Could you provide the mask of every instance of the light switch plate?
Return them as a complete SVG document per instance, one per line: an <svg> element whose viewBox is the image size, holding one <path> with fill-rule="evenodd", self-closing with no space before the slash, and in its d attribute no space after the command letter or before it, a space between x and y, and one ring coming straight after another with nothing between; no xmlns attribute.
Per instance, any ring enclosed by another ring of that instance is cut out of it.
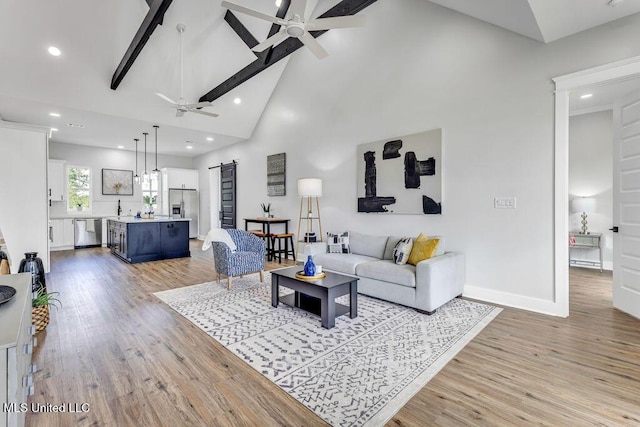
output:
<svg viewBox="0 0 640 427"><path fill-rule="evenodd" d="M516 198L514 197L498 197L494 198L494 208L499 209L515 209L516 207Z"/></svg>

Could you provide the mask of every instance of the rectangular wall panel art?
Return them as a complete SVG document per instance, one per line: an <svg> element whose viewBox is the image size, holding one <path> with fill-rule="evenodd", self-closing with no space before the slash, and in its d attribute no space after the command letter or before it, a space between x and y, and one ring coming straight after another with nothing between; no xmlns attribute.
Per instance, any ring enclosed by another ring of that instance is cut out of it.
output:
<svg viewBox="0 0 640 427"><path fill-rule="evenodd" d="M442 190L442 129L437 129L416 134L358 145L357 150L357 180L358 212L400 214L441 214Z"/></svg>
<svg viewBox="0 0 640 427"><path fill-rule="evenodd" d="M286 153L276 154L267 156L267 192L268 196L286 196Z"/></svg>

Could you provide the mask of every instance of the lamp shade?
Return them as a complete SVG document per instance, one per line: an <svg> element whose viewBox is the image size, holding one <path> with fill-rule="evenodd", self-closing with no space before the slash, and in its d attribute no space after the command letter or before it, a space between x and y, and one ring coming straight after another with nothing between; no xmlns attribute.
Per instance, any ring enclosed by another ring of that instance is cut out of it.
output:
<svg viewBox="0 0 640 427"><path fill-rule="evenodd" d="M572 212L580 212L589 213L595 211L596 203L596 199L592 197L579 197L581 198L576 198L571 201L571 208Z"/></svg>
<svg viewBox="0 0 640 427"><path fill-rule="evenodd" d="M298 180L298 195L301 197L322 197L322 180L317 178L302 178Z"/></svg>

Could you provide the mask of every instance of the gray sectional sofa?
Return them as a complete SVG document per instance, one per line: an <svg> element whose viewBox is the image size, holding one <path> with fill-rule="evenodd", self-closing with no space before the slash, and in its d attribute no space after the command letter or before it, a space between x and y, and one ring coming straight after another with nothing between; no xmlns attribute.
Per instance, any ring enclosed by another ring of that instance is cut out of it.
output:
<svg viewBox="0 0 640 427"><path fill-rule="evenodd" d="M398 265L393 262L393 249L402 236L380 236L368 235L350 231L349 238L351 253L320 253L312 256L316 265L322 265L324 270L359 276L358 287L359 293L411 307L428 314L433 314L437 308L456 297L462 295L465 278L465 265L464 254L460 252L445 252L444 239L440 238L440 242L435 256L420 262L415 266L409 264Z"/></svg>

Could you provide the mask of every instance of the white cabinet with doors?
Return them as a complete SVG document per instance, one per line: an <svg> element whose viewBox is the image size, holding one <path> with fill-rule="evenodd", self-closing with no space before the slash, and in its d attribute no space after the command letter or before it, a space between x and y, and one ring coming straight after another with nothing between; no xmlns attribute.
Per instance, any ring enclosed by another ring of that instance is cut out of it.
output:
<svg viewBox="0 0 640 427"><path fill-rule="evenodd" d="M58 160L50 159L48 162L48 175L49 197L51 202L65 201L65 162L64 160Z"/></svg>
<svg viewBox="0 0 640 427"><path fill-rule="evenodd" d="M69 218L65 218L63 219L54 219L50 220L49 232L50 246L51 251L62 250L73 249L74 245L74 228L73 219Z"/></svg>
<svg viewBox="0 0 640 427"><path fill-rule="evenodd" d="M192 189L199 190L198 174L198 170L174 168L164 168L161 170L162 174L162 190L175 189Z"/></svg>

